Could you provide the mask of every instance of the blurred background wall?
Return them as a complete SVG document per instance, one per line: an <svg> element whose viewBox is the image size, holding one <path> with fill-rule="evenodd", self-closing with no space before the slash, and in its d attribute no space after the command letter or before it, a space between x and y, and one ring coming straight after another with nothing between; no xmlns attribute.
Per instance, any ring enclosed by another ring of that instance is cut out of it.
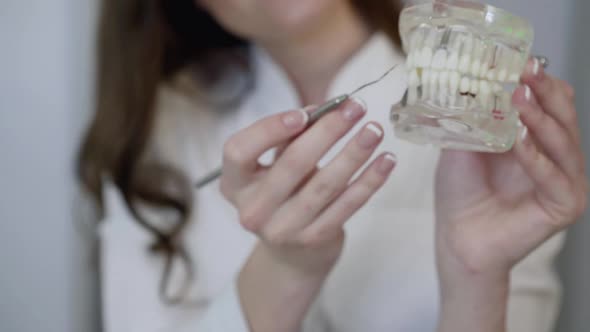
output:
<svg viewBox="0 0 590 332"><path fill-rule="evenodd" d="M90 113L94 25L98 0L0 0L0 331L5 332L82 332L98 330L96 274L89 258L89 248L75 230L72 212L77 194L73 174L74 151L77 147L82 126Z"/></svg>
<svg viewBox="0 0 590 332"><path fill-rule="evenodd" d="M562 277L565 284L565 299L558 331L572 332L590 330L590 210L585 213L584 219L569 232L569 240L559 263ZM568 35L568 52L564 56L566 63L566 73L577 89L577 104L579 117L582 128L583 139L585 143L586 163L588 167L587 172L590 172L590 66L585 64L590 53L590 22L589 18L590 10L590 0L576 0L572 5L569 23L572 29ZM552 26L551 20L546 26Z"/></svg>
<svg viewBox="0 0 590 332"><path fill-rule="evenodd" d="M82 128L91 112L92 94L94 24L99 0L0 0L0 331L13 332L91 332L100 330L96 272L89 241L78 234L73 226L75 217L72 212L79 202L73 175L74 155ZM590 13L590 0L489 0L494 4L514 11L532 20L537 30L536 53L547 55L552 61L550 72L572 81L578 90L578 108L585 138L587 156L590 156L590 70L585 55L590 53L590 21L585 16ZM587 331L590 324L590 243L590 214L570 232L567 247L558 264L565 284L564 306L557 332Z"/></svg>

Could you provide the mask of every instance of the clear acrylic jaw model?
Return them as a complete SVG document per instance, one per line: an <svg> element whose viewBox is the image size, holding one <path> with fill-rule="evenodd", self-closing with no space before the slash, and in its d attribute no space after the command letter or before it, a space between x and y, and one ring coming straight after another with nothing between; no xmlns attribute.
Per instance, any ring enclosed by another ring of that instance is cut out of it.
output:
<svg viewBox="0 0 590 332"><path fill-rule="evenodd" d="M526 65L533 39L533 29L528 22L503 10L471 1L451 0L426 1L414 0L403 11L400 18L400 28L404 49L408 55L406 65L408 72L408 90L402 101L392 107L391 116L396 136L415 143L436 145L444 148L488 152L504 152L512 148L516 138L519 124L518 115L511 102L513 92Z"/></svg>

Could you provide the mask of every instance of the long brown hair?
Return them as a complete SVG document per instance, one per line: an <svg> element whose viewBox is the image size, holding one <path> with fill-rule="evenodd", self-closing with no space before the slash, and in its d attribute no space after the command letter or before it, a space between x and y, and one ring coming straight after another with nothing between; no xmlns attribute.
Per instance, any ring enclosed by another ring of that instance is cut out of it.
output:
<svg viewBox="0 0 590 332"><path fill-rule="evenodd" d="M197 7L195 0L103 0L98 39L97 101L95 114L80 151L78 166L78 177L102 208L103 186L105 178L111 180L121 192L129 209L137 221L155 237L152 251L163 254L166 258L165 272L160 285L160 293L164 301L175 302L180 298L167 295L166 289L173 258L177 255L184 260L189 282L192 277L192 265L179 237L191 214L192 188L190 181L182 172L160 161L147 162L142 158L153 130L157 109L155 105L158 87L188 65L208 66L211 55L246 47L247 42L230 34L223 29L205 12ZM399 45L398 19L402 1L382 0L351 0L354 6L375 29L384 32L395 44ZM138 201L160 207L175 209L178 213L178 220L171 221L175 226L165 231L154 226L143 217L136 206Z"/></svg>

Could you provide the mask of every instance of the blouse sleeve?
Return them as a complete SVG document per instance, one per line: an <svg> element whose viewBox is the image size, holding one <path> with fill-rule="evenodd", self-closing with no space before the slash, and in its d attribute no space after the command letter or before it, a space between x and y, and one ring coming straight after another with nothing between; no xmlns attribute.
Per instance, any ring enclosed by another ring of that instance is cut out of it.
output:
<svg viewBox="0 0 590 332"><path fill-rule="evenodd" d="M162 270L163 263L161 258L149 254L148 247L151 242L149 234L138 226L124 204L118 190L112 186L105 186L105 207L106 215L99 228L100 244L102 312L103 331L111 332L248 332L249 328L241 309L235 282L231 283L204 307L189 304L185 305L167 305L161 301L158 292L158 285Z"/></svg>
<svg viewBox="0 0 590 332"><path fill-rule="evenodd" d="M559 312L561 297L561 285L554 267L555 259L562 247L565 239L565 232L555 236L534 252L514 268L511 277L511 286L508 311L508 332L548 332L553 331Z"/></svg>

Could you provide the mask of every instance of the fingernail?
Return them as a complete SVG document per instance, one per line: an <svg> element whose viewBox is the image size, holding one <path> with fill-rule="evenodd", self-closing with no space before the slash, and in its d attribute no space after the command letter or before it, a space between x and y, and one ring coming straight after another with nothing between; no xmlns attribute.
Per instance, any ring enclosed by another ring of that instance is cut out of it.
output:
<svg viewBox="0 0 590 332"><path fill-rule="evenodd" d="M291 111L287 113L282 116L282 121L285 126L289 129L299 129L303 127L308 123L309 119L309 114L304 110L299 110L297 111Z"/></svg>
<svg viewBox="0 0 590 332"><path fill-rule="evenodd" d="M531 98L532 94L531 89L528 85L524 85L525 91L524 95L526 100L530 102L531 100Z"/></svg>
<svg viewBox="0 0 590 332"><path fill-rule="evenodd" d="M345 119L350 121L354 121L359 119L366 113L367 109L366 103L361 98L355 97L353 97L350 99L354 105L350 105L344 109L343 114Z"/></svg>
<svg viewBox="0 0 590 332"><path fill-rule="evenodd" d="M541 64L538 58L534 57L527 63L527 72L528 72L534 76L538 76L540 72L541 68Z"/></svg>
<svg viewBox="0 0 590 332"><path fill-rule="evenodd" d="M378 144L380 140L383 135L382 129L373 123L368 123L362 131L359 137L359 144L362 148L367 149L374 148Z"/></svg>
<svg viewBox="0 0 590 332"><path fill-rule="evenodd" d="M366 102L361 98L357 96L354 96L350 98L351 101L358 105L362 108L365 113L368 108Z"/></svg>
<svg viewBox="0 0 590 332"><path fill-rule="evenodd" d="M397 158L394 154L388 153L382 158L377 168L377 171L381 174L387 176L393 169L397 163Z"/></svg>
<svg viewBox="0 0 590 332"><path fill-rule="evenodd" d="M534 57L533 60L533 67L532 72L535 76L539 74L540 66L540 62L538 58Z"/></svg>

